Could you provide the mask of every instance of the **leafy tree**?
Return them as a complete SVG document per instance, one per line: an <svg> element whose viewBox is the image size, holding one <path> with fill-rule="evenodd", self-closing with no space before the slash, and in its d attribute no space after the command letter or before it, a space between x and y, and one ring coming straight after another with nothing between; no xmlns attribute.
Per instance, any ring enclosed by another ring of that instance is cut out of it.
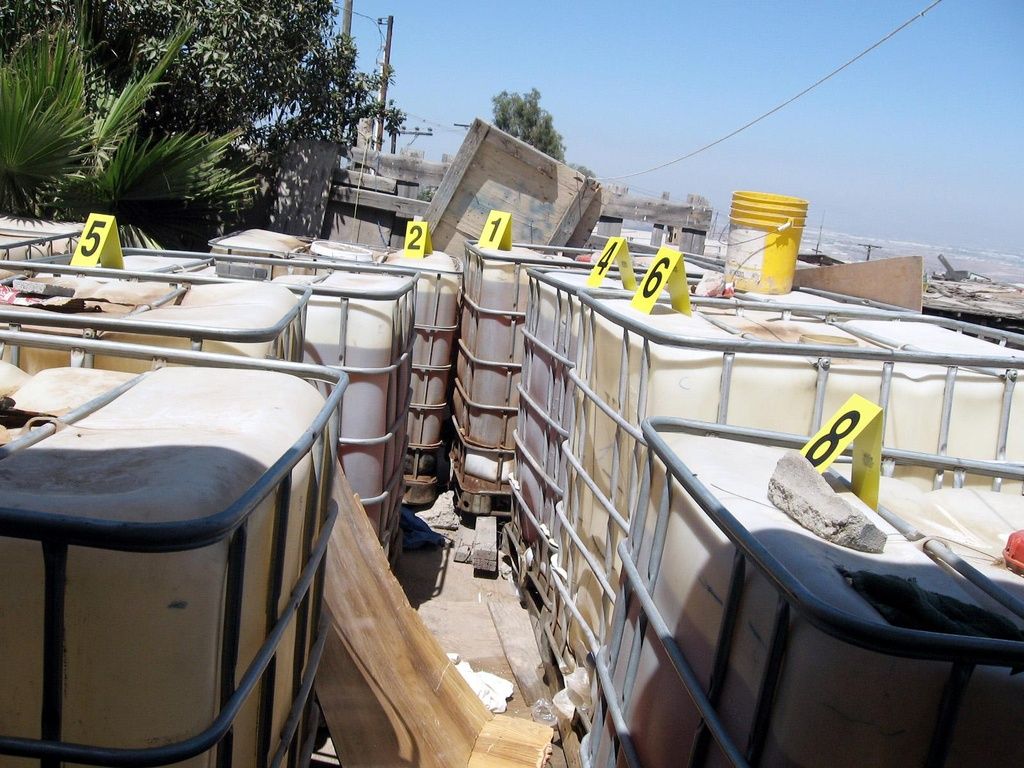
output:
<svg viewBox="0 0 1024 768"><path fill-rule="evenodd" d="M587 177L596 178L596 173L583 164L575 163L569 163L569 166L583 175Z"/></svg>
<svg viewBox="0 0 1024 768"><path fill-rule="evenodd" d="M206 237L224 214L238 209L254 186L245 170L230 170L225 164L225 152L238 133L215 136L186 133L151 135L138 127L144 110L167 67L189 33L183 30L164 42L156 66L143 68L120 88L95 87L105 82L101 74L87 67L80 35L66 25L57 25L20 39L5 55L0 67L0 210L14 215L82 219L91 211L116 214L126 244L163 245L187 244Z"/></svg>
<svg viewBox="0 0 1024 768"><path fill-rule="evenodd" d="M522 140L559 161L564 161L565 148L562 136L554 127L552 115L539 106L541 93L535 88L528 93L511 93L504 91L493 97L494 124L498 128Z"/></svg>
<svg viewBox="0 0 1024 768"><path fill-rule="evenodd" d="M218 135L239 130L237 146L246 150L251 158L276 154L297 138L354 143L358 120L367 117L384 117L386 130L398 129L405 117L392 103L382 104L377 97L381 75L357 72L354 41L337 32L337 5L331 0L263 0L257 3L246 0L11 0L7 11L0 10L0 29L34 30L49 20L70 19L97 44L84 51L88 62L103 74L112 89L121 88L133 78L136 70L154 67L161 59L167 32L185 23L195 31L163 74L165 86L152 94L141 118L143 132L154 134L199 130ZM9 33L0 32L0 55L12 44Z"/></svg>

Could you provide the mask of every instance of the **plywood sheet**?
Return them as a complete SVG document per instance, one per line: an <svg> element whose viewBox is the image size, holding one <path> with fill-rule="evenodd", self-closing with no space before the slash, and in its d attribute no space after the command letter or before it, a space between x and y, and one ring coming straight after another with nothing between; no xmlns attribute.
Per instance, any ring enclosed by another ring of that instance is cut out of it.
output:
<svg viewBox="0 0 1024 768"><path fill-rule="evenodd" d="M902 307L920 312L922 308L923 258L919 256L908 256L796 270L794 287L816 288Z"/></svg>

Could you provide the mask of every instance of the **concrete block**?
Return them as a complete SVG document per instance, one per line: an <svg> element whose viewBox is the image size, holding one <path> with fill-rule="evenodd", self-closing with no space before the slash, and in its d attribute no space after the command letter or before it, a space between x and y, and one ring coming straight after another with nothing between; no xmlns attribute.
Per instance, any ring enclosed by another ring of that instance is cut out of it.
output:
<svg viewBox="0 0 1024 768"><path fill-rule="evenodd" d="M874 525L864 513L834 491L828 483L800 453L794 450L786 452L780 460L769 482L768 499L801 526L827 541L855 550L871 553L882 553L886 539L885 534Z"/></svg>

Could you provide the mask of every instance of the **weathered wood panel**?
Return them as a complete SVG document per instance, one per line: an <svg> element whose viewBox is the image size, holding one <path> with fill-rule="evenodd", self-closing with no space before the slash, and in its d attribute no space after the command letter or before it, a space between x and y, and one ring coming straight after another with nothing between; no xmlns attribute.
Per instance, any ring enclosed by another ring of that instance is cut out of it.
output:
<svg viewBox="0 0 1024 768"><path fill-rule="evenodd" d="M430 223L435 247L455 253L460 250L465 240L478 238L489 210L498 209L512 212L513 240L517 242L564 245L582 228L588 236L598 215L590 216L592 202L598 195L600 186L568 166L478 119L474 122L435 195L425 216Z"/></svg>
<svg viewBox="0 0 1024 768"><path fill-rule="evenodd" d="M920 312L922 308L923 259L919 256L908 256L814 268L798 269L794 279L794 287L815 288L903 307Z"/></svg>

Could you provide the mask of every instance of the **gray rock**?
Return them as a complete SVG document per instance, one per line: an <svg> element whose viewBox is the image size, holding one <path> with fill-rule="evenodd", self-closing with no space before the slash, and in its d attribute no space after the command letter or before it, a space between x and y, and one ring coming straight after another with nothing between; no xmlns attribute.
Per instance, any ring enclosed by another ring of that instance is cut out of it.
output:
<svg viewBox="0 0 1024 768"><path fill-rule="evenodd" d="M827 541L855 550L871 553L882 553L886 539L885 534L873 524L865 514L835 492L828 483L798 451L787 451L779 461L769 482L768 499L801 526Z"/></svg>
<svg viewBox="0 0 1024 768"><path fill-rule="evenodd" d="M455 510L451 491L438 496L433 505L428 509L420 511L416 514L434 529L449 530L458 530L461 521L458 512Z"/></svg>

